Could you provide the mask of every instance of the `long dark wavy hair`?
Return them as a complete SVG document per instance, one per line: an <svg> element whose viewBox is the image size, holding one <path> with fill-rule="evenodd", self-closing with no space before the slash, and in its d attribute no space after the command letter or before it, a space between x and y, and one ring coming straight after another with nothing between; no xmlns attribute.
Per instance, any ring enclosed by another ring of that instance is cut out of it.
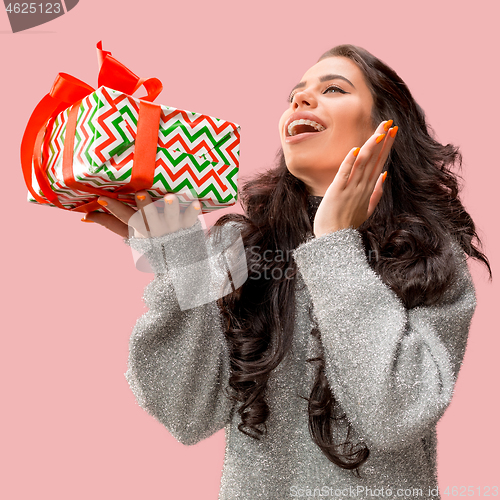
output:
<svg viewBox="0 0 500 500"><path fill-rule="evenodd" d="M323 54L319 60L334 56L347 57L361 69L374 100L372 115L373 129L383 120L393 119L400 129L384 168L388 173L383 195L374 212L359 228L367 255L377 255L376 259L368 259L372 268L409 308L437 303L456 273L450 245L450 234L457 240L467 255L483 262L491 273L488 258L477 248L482 246L473 221L459 199L459 176L450 170L455 166L461 167L462 158L458 148L450 144L443 145L435 140L422 110L413 98L408 88L396 72L363 48L351 45L339 45ZM242 286L219 300L218 305L225 321L225 333L231 355L230 397L241 404L238 410L241 420L238 430L257 440L267 431L266 422L269 415L269 409L265 396L269 375L281 362L290 347L294 330L296 265L293 259L261 259L266 250L287 255L313 233L308 213L308 190L304 183L288 171L282 149L277 154L277 165L247 181L240 189L240 199L245 215L227 213L217 221L212 230L231 221L240 222L248 267L248 278ZM340 414L326 377L324 358L320 357L307 360L316 366L316 377L308 400L309 428L311 437L331 462L359 476L359 467L368 459L369 451L365 443L350 443L351 426L348 422L346 442L335 442L332 432L332 422L345 421L345 414ZM311 334L320 339L320 333L316 325Z"/></svg>

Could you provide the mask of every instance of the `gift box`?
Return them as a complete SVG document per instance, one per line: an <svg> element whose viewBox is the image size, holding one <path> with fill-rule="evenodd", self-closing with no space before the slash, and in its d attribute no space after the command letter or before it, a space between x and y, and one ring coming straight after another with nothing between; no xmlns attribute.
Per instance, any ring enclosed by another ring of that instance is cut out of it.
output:
<svg viewBox="0 0 500 500"><path fill-rule="evenodd" d="M100 41L97 46L100 69L97 90L64 73L59 74L51 91L38 105L28 123L21 148L21 159L30 202L79 212L108 211L96 202L98 196L108 196L135 207L134 193L145 188L155 202L171 191L177 194L181 207L189 205L193 200L198 199L203 213L233 205L237 200L237 184L239 161L240 126L236 124L203 114L151 103L163 89L160 81L154 78L141 79L103 50ZM149 93L140 98L131 96L142 84Z"/></svg>

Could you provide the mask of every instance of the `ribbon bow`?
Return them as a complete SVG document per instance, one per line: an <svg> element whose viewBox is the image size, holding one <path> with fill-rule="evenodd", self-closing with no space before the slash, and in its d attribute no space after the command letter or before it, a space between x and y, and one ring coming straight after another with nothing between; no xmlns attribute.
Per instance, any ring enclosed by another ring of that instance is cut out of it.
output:
<svg viewBox="0 0 500 500"><path fill-rule="evenodd" d="M130 95L143 86L148 94L141 98L140 113L145 119L139 120L136 141L136 153L142 158L147 157L148 162L140 162L142 167L133 172L130 183L112 192L94 188L78 183L74 178L72 172L73 146L77 115L81 100L96 90L73 76L63 73L58 74L50 91L37 105L28 122L21 144L21 161L25 182L34 199L43 204L51 203L62 209L87 213L102 207L95 201L70 209L63 206L51 188L46 173L49 141L43 139L50 136L55 119L59 113L71 106L66 131L63 158L63 172L66 185L92 194L118 198L117 193L134 192L152 185L158 128L154 129L159 122L161 110L160 106L150 104L160 93L163 87L161 81L156 78L140 78L113 57L109 51L102 50L102 41L96 44L99 66L98 87L106 86ZM32 166L39 186L46 199L39 196L32 187ZM153 168L149 168L152 160ZM44 160L42 161L42 146Z"/></svg>

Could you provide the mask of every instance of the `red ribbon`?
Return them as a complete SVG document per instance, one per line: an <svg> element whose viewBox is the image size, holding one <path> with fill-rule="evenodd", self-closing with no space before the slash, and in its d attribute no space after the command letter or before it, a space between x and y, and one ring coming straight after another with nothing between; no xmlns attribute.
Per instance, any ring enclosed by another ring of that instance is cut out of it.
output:
<svg viewBox="0 0 500 500"><path fill-rule="evenodd" d="M118 199L118 193L131 193L151 187L154 175L158 129L162 107L150 103L162 92L162 83L157 78L141 79L113 57L110 52L102 50L102 42L97 42L97 49L99 65L98 88L103 85L130 95L143 85L148 94L141 98L139 113L138 129L135 143L134 166L130 182L112 192L90 187L75 180L72 169L74 136L78 112L81 100L96 90L70 75L63 73L59 73L50 91L37 105L28 122L21 144L21 161L25 182L34 199L42 204L51 203L62 209L87 213L102 207L95 200L70 210L62 205L50 186L46 173L48 154L48 144L54 121L58 114L71 106L66 131L63 158L63 174L66 185L77 190ZM46 199L39 196L32 187L32 167L41 190ZM42 147L44 151L42 163Z"/></svg>

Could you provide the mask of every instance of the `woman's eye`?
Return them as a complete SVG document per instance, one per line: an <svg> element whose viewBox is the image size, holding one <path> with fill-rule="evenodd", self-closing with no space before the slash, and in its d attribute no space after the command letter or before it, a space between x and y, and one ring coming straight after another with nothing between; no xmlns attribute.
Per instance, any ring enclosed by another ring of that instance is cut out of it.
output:
<svg viewBox="0 0 500 500"><path fill-rule="evenodd" d="M338 92L344 94L348 93L342 89L341 88L334 85L330 85L332 86L327 87L323 93L323 94L333 91L332 93ZM290 95L288 99L288 102L291 103L293 102L294 94L295 96L296 91L293 91Z"/></svg>
<svg viewBox="0 0 500 500"><path fill-rule="evenodd" d="M347 92L345 91L339 87L335 86L332 85L332 86L327 87L327 89L325 89L324 93L326 93L332 90L345 94Z"/></svg>

